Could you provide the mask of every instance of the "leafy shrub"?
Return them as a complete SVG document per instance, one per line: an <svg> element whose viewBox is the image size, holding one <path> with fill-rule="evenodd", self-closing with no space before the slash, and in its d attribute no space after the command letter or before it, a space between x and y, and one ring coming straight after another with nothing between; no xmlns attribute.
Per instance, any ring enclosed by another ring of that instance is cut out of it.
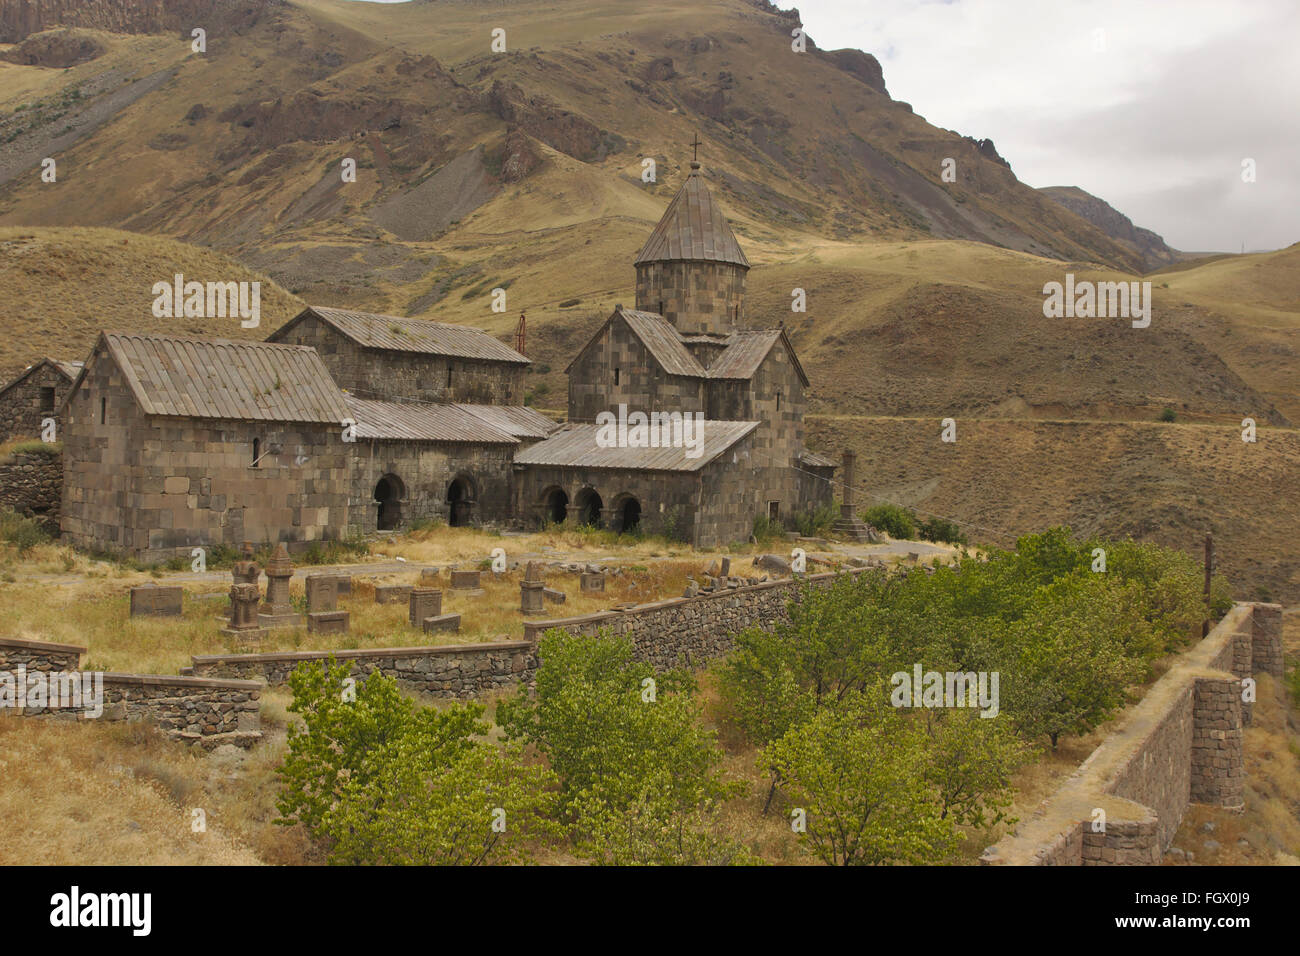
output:
<svg viewBox="0 0 1300 956"><path fill-rule="evenodd" d="M962 533L956 523L942 517L934 516L920 522L917 529L920 537L924 540L935 542L941 542L956 545L963 545L968 543L966 536Z"/></svg>
<svg viewBox="0 0 1300 956"><path fill-rule="evenodd" d="M39 519L23 516L10 509L0 510L0 539L15 547L20 557L26 557L35 547L51 542L51 537L44 529Z"/></svg>
<svg viewBox="0 0 1300 956"><path fill-rule="evenodd" d="M1170 423L1176 422L1177 418L1177 413L1172 407L1165 407L1159 415L1159 421Z"/></svg>
<svg viewBox="0 0 1300 956"><path fill-rule="evenodd" d="M879 530L883 531L893 538L910 540L916 538L916 516L911 510L893 504L881 504L868 509L861 515L864 521Z"/></svg>

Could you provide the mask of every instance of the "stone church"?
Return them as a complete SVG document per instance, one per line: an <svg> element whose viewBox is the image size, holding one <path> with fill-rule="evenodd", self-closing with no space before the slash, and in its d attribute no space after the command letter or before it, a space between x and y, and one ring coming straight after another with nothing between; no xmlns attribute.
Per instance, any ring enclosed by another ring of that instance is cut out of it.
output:
<svg viewBox="0 0 1300 956"><path fill-rule="evenodd" d="M749 328L744 289L749 264L695 163L688 177L636 258L636 308L618 305L569 365L568 422L559 425L522 403L527 358L478 328L310 306L263 342L103 333L59 405L63 458L62 530L69 543L89 550L123 552L148 561L188 554L193 547L282 541L299 550L319 540L405 528L420 520L526 527L561 521L666 534L701 547L747 539L758 515L781 521L830 503L834 463L803 448L808 379L783 328ZM647 439L644 420L666 426Z"/></svg>

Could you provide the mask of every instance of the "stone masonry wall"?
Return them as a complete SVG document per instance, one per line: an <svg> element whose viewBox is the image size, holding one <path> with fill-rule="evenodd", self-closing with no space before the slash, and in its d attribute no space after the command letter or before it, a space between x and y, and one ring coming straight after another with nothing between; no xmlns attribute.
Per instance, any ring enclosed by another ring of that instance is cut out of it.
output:
<svg viewBox="0 0 1300 956"><path fill-rule="evenodd" d="M770 631L780 622L789 620L788 604L798 598L796 579L786 578L750 586L647 604L625 611L610 611L574 618L525 622L525 638L534 644L544 632L556 628L575 634L594 635L605 629L614 634L631 636L639 658L661 669L695 665L726 654L732 648L734 635L754 625ZM812 587L829 587L838 575L833 572L802 576ZM865 573L865 568L844 573L855 574Z"/></svg>
<svg viewBox="0 0 1300 956"><path fill-rule="evenodd" d="M86 652L86 648L74 645L12 638L0 638L0 671L12 671L23 665L28 671L71 671L79 668L81 656Z"/></svg>
<svg viewBox="0 0 1300 956"><path fill-rule="evenodd" d="M1281 661L1280 606L1269 604L1237 604L1208 635L1178 659L1128 714L1123 725L1097 748L1056 793L1014 833L986 850L981 861L986 864L1053 865L1157 864L1173 838L1190 802L1202 802L1233 809L1242 807L1244 787L1243 731L1247 707L1242 702L1244 677L1269 671ZM1098 811L1104 812L1104 828L1098 828Z"/></svg>
<svg viewBox="0 0 1300 956"><path fill-rule="evenodd" d="M353 392L361 399L482 404L523 405L525 364L516 362L494 362L415 352L401 352L364 348L313 315L308 315L292 327L271 335L270 341L314 347L339 387Z"/></svg>
<svg viewBox="0 0 1300 956"><path fill-rule="evenodd" d="M54 449L48 452L17 452L0 461L0 510L10 509L24 516L40 518L53 534L58 535L62 490L62 454Z"/></svg>
<svg viewBox="0 0 1300 956"><path fill-rule="evenodd" d="M53 418L56 423L56 439L63 423L57 410L72 385L67 377L49 363L40 363L38 367L31 370L0 393L0 443L15 438L37 438L41 436L43 418Z"/></svg>
<svg viewBox="0 0 1300 956"><path fill-rule="evenodd" d="M217 676L256 679L274 687L286 683L290 673L302 662L324 661L332 656L339 662L353 662L353 674L360 677L377 671L395 679L407 688L437 697L468 699L486 692L532 682L537 666L535 646L525 640L466 645L233 655L197 656L192 659L195 676Z"/></svg>
<svg viewBox="0 0 1300 956"><path fill-rule="evenodd" d="M261 739L259 706L262 684L253 681L211 679L170 675L147 675L106 672L102 674L103 710L100 717L87 719L146 721L157 726L166 737L212 749L226 743L248 748ZM0 637L0 671L15 672L20 666L31 672L61 673L80 679L80 658L86 648L70 645ZM38 712L22 711L25 715L75 719L79 712L46 709Z"/></svg>

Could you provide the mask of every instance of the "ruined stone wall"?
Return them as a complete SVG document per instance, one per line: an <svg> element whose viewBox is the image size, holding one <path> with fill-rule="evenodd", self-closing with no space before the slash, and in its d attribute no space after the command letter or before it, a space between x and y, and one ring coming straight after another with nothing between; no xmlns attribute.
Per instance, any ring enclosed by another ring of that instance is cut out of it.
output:
<svg viewBox="0 0 1300 956"><path fill-rule="evenodd" d="M292 326L272 336L273 341L314 347L337 384L364 399L395 401L414 400L429 402L515 405L523 405L526 367L523 363L489 362L422 353L406 353L364 348L310 314Z"/></svg>
<svg viewBox="0 0 1300 956"><path fill-rule="evenodd" d="M39 367L31 371L0 394L0 442L18 438L40 438L42 431L42 420L47 417L56 420L55 440L62 422L56 410L66 396L72 384L62 373L47 363L42 363Z"/></svg>
<svg viewBox="0 0 1300 956"><path fill-rule="evenodd" d="M1248 705L1243 705L1243 677L1266 672L1281 655L1280 605L1238 603L1198 645L1182 655L1128 714L1119 730L1110 735L1019 830L986 850L981 860L984 864L1041 865L1113 865L1158 863L1174 836L1191 801L1234 809L1242 806L1244 790L1243 732ZM1097 829L1098 811L1104 812L1104 829Z"/></svg>
<svg viewBox="0 0 1300 956"><path fill-rule="evenodd" d="M512 517L513 446L365 440L352 444L352 474L349 512L350 528L363 534L377 531L378 504L373 495L381 477L396 476L405 492L400 507L400 527L404 528L421 519L449 520L448 489L456 478L465 479L473 490L473 503L470 515L471 523L504 523Z"/></svg>
<svg viewBox="0 0 1300 956"><path fill-rule="evenodd" d="M274 687L286 683L290 673L303 662L326 661L332 656L340 663L352 662L355 677L377 672L396 679L406 688L438 697L468 699L486 692L533 681L537 667L536 646L526 640L490 643L444 646L233 655L199 656L192 658L194 675L255 679Z"/></svg>
<svg viewBox="0 0 1300 956"><path fill-rule="evenodd" d="M745 285L747 269L728 263L696 261L675 261L671 262L649 262L636 266L636 306L638 310L660 314L684 334L712 333L725 334L745 326Z"/></svg>
<svg viewBox="0 0 1300 956"><path fill-rule="evenodd" d="M57 535L59 530L62 489L62 454L56 447L46 450L14 453L0 460L0 510L10 509L22 515L41 519L51 533Z"/></svg>
<svg viewBox="0 0 1300 956"><path fill-rule="evenodd" d="M92 369L68 407L69 420L64 427L62 530L71 544L80 548L123 552L149 562L189 555L191 548L222 544L237 548L245 539L256 544L284 541L294 547L340 535L348 525L348 502L351 485L351 446L342 441L342 429L332 425L220 421L144 415L114 363L104 356ZM253 442L258 441L260 459L254 467Z"/></svg>
<svg viewBox="0 0 1300 956"><path fill-rule="evenodd" d="M663 669L697 664L726 654L731 650L735 634L752 626L769 630L789 619L788 605L798 597L798 582L790 577L759 584L642 605L625 611L610 611L573 618L525 622L525 637L535 643L546 631L557 628L576 635L594 635L603 630L632 638L638 658ZM816 588L829 587L839 575L833 572L801 576L801 580ZM843 572L850 574L865 573L866 569Z"/></svg>
<svg viewBox="0 0 1300 956"><path fill-rule="evenodd" d="M71 671L79 668L81 656L86 652L86 648L74 645L4 637L0 637L0 671L12 671L21 666L30 671Z"/></svg>
<svg viewBox="0 0 1300 956"><path fill-rule="evenodd" d="M568 419L574 422L594 422L600 412L617 412L619 404L626 404L629 410L693 413L707 413L704 379L667 374L619 314L588 345L569 368L569 394ZM618 372L618 384L614 384L616 368Z"/></svg>
<svg viewBox="0 0 1300 956"><path fill-rule="evenodd" d="M260 720L261 684L252 681L212 679L170 675L147 675L106 672L102 674L102 713L97 717L87 715L79 719L146 721L158 727L166 737L211 749L226 743L248 748L261 739ZM80 659L87 649L80 646L0 637L0 672L15 672L21 667L30 672L58 673L81 681ZM13 711L5 711L26 716L46 716L58 719L78 719L82 711L70 709L48 709Z"/></svg>

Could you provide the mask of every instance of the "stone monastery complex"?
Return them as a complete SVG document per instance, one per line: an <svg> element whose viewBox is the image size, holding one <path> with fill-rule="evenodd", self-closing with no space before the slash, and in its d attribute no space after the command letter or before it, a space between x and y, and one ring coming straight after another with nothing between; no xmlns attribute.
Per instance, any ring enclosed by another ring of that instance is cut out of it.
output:
<svg viewBox="0 0 1300 956"><path fill-rule="evenodd" d="M803 448L808 381L784 328L750 329L744 293L749 263L693 162L688 177L636 258L636 308L617 307L569 365L568 422L560 425L523 404L526 357L477 328L310 306L263 342L103 332L83 364L43 360L0 392L0 423L32 436L42 415L57 413L64 453L60 529L70 545L154 561L187 554L195 547L284 541L292 550L326 539L397 529L423 519L520 527L567 520L623 531L639 528L705 547L748 538L758 514L779 520L831 503L834 463ZM635 426L638 414L686 422L685 441L639 441L636 429L602 427L602 416L620 415Z"/></svg>

